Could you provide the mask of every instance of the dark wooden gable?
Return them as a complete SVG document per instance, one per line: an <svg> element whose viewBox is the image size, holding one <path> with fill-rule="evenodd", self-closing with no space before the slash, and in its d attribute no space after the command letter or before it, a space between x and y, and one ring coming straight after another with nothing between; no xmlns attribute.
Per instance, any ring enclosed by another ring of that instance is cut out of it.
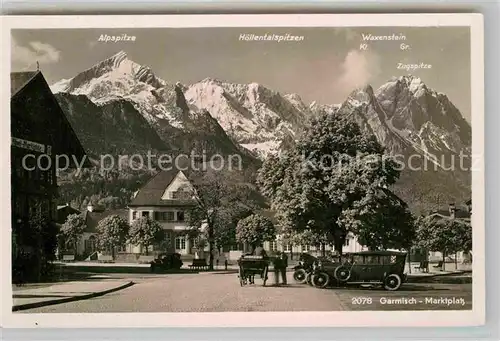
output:
<svg viewBox="0 0 500 341"><path fill-rule="evenodd" d="M41 72L33 72L11 73L11 137L39 143L50 147L50 154L68 155L70 159L74 156L80 163L86 154L79 140L53 94Z"/></svg>

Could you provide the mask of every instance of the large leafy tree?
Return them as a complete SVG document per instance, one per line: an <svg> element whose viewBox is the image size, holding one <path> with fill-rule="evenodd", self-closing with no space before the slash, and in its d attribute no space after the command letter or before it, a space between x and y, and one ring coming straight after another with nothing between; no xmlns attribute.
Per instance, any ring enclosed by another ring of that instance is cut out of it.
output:
<svg viewBox="0 0 500 341"><path fill-rule="evenodd" d="M259 214L253 214L239 221L236 228L236 241L249 244L254 250L258 246L262 245L264 241L268 241L273 240L276 236L276 230L274 225L270 219Z"/></svg>
<svg viewBox="0 0 500 341"><path fill-rule="evenodd" d="M85 220L82 214L72 214L67 217L65 222L62 226L60 232L65 242L70 242L73 246L75 259L77 256L77 246L78 242L82 236L86 228Z"/></svg>
<svg viewBox="0 0 500 341"><path fill-rule="evenodd" d="M148 250L150 245L160 244L165 238L165 232L162 228L159 223L153 220L148 217L141 217L132 222L129 232L129 239L132 244L139 245L145 250L146 255L148 254Z"/></svg>
<svg viewBox="0 0 500 341"><path fill-rule="evenodd" d="M359 126L351 117L328 114L323 114L313 119L301 138L286 152L267 159L259 173L258 181L263 193L270 198L280 225L294 233L312 232L320 239L326 241L332 240L337 251L341 252L347 233L352 230L364 236L365 242L375 237L374 247L388 247L399 242L395 239L409 239L398 235L399 228L391 221L400 217L384 217L377 204L381 199L369 198L370 194L377 197L388 191L387 188L394 184L399 175L395 163L383 154L384 150L374 136L361 131ZM385 199L384 205L386 212L393 209L394 201ZM367 210L362 204L371 203L371 209ZM406 210L395 210L400 213Z"/></svg>
<svg viewBox="0 0 500 341"><path fill-rule="evenodd" d="M472 229L470 223L459 219L450 219L446 218L438 219L431 216L421 217L416 221L417 229L416 233L418 245L430 251L438 251L442 253L443 261L442 266L444 270L446 256L461 251L471 251L472 247Z"/></svg>
<svg viewBox="0 0 500 341"><path fill-rule="evenodd" d="M214 250L218 243L230 243L234 234L235 220L252 212L257 206L257 201L251 196L255 191L250 184L246 183L240 173L236 171L208 169L205 171L191 173L192 195L195 201L195 205L190 211L188 215L188 223L191 228L202 233L209 246L209 267L212 271L214 260Z"/></svg>
<svg viewBox="0 0 500 341"><path fill-rule="evenodd" d="M127 221L123 218L117 215L112 215L100 220L97 227L98 235L98 244L100 248L106 250L110 250L114 259L115 253L115 248L123 245L126 243L128 236L130 227Z"/></svg>
<svg viewBox="0 0 500 341"><path fill-rule="evenodd" d="M390 191L383 188L368 192L360 200L353 202L351 207L343 211L339 218L339 222L358 237L358 241L372 250L388 248L401 249L409 250L416 237L414 219L406 204ZM385 231L380 231L382 227Z"/></svg>

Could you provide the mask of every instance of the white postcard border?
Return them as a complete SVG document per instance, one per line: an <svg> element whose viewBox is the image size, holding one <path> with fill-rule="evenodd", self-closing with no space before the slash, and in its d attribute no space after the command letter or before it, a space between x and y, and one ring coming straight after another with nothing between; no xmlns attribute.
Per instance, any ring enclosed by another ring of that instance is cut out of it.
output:
<svg viewBox="0 0 500 341"><path fill-rule="evenodd" d="M469 26L471 30L471 105L472 149L473 155L480 156L479 171L472 171L472 197L474 208L472 219L474 259L473 266L473 302L471 311L346 311L324 312L241 312L219 313L130 313L34 314L12 313L11 263L10 258L11 251L10 220L10 197L6 194L0 199L5 213L1 217L2 266L5 270L2 279L2 327L17 328L38 328L61 327L65 328L88 327L92 328L105 327L294 327L414 326L426 327L439 326L477 326L485 323L485 217L484 146L484 53L483 16L479 14L361 14L247 15L194 15L86 16L20 16L2 17L2 106L0 155L3 174L0 184L3 193L10 193L10 141L10 125L8 112L10 112L10 29L60 28L85 28L222 27L367 27L372 26L405 27Z"/></svg>

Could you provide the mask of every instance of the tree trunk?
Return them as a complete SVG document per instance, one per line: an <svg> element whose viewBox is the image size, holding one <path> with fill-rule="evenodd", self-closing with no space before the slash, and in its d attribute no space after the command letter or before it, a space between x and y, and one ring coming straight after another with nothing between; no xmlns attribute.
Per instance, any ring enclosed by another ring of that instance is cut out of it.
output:
<svg viewBox="0 0 500 341"><path fill-rule="evenodd" d="M289 244L290 252L290 259L293 260L293 245L291 244Z"/></svg>
<svg viewBox="0 0 500 341"><path fill-rule="evenodd" d="M334 241L334 249L338 252L339 258L340 261L342 257L342 249L345 242L345 238L336 238Z"/></svg>
<svg viewBox="0 0 500 341"><path fill-rule="evenodd" d="M442 267L442 271L445 271L445 264L446 258L445 260L446 255L446 251L443 251L442 254L442 263L443 261Z"/></svg>
<svg viewBox="0 0 500 341"><path fill-rule="evenodd" d="M321 253L322 257L325 257L326 255L326 248L324 243L321 243L320 248L321 246Z"/></svg>
<svg viewBox="0 0 500 341"><path fill-rule="evenodd" d="M111 253L113 261L115 258L115 249L113 245L111 248Z"/></svg>
<svg viewBox="0 0 500 341"><path fill-rule="evenodd" d="M457 256L457 252L455 252L454 260L455 262L455 270L458 270L458 265Z"/></svg>
<svg viewBox="0 0 500 341"><path fill-rule="evenodd" d="M408 264L409 270L408 270L411 275L411 249L409 249L408 252L407 256L408 258Z"/></svg>
<svg viewBox="0 0 500 341"><path fill-rule="evenodd" d="M145 254L147 257L148 253L149 245L145 245Z"/></svg>
<svg viewBox="0 0 500 341"><path fill-rule="evenodd" d="M75 240L74 243L74 260L76 261L78 253L77 252L77 240Z"/></svg>

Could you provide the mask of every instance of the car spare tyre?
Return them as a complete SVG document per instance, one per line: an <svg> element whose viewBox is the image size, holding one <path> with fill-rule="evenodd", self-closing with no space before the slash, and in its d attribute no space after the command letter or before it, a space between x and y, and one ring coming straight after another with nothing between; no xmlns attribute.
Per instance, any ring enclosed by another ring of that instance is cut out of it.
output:
<svg viewBox="0 0 500 341"><path fill-rule="evenodd" d="M384 280L384 289L390 291L395 291L399 289L401 287L402 281L401 277L397 274L389 274Z"/></svg>
<svg viewBox="0 0 500 341"><path fill-rule="evenodd" d="M307 278L307 272L304 270L306 269L296 269L293 275L294 280L299 283L302 284L306 282Z"/></svg>
<svg viewBox="0 0 500 341"><path fill-rule="evenodd" d="M340 282L344 282L348 281L351 276L351 272L350 269L343 265L336 268L334 274L335 279Z"/></svg>

